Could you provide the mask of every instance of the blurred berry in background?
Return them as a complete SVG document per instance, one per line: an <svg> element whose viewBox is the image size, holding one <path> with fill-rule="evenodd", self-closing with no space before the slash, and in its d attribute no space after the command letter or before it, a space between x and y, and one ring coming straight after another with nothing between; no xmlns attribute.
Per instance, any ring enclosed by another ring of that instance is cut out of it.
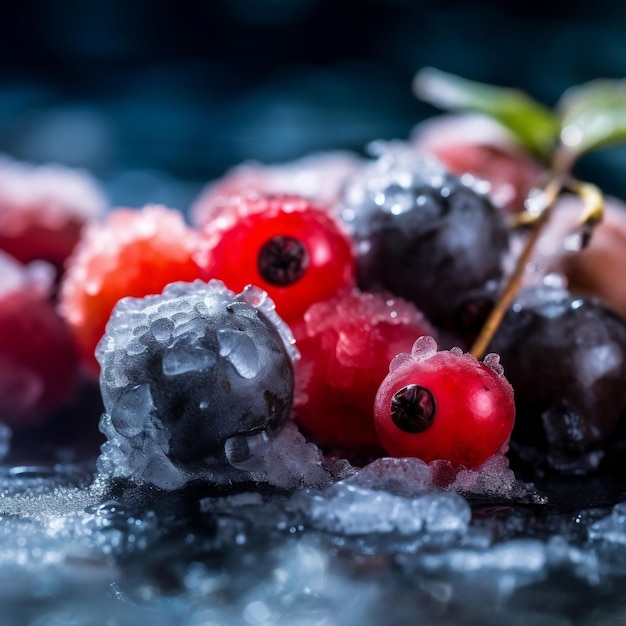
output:
<svg viewBox="0 0 626 626"><path fill-rule="evenodd" d="M104 183L112 205L138 206L151 201L186 210L201 186L242 161L284 162L312 152L338 148L361 152L372 139L406 138L414 124L436 112L411 94L412 75L421 67L432 66L479 81L519 87L550 106L566 87L599 77L622 77L626 68L624 37L626 4L599 0L592 4L559 0L533 9L521 2L433 0L215 0L208 2L153 0L35 0L3 6L3 35L0 41L0 153L35 163L52 161L87 169ZM626 198L626 184L621 173L626 161L626 149L619 148L588 157L579 166L608 193Z"/></svg>

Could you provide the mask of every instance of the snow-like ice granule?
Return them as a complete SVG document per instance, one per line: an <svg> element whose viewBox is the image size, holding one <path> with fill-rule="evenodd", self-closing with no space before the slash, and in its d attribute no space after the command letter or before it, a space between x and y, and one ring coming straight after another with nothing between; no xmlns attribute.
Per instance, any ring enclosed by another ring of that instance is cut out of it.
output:
<svg viewBox="0 0 626 626"><path fill-rule="evenodd" d="M319 492L308 491L294 494L291 505L303 513L308 522L315 528L342 535L362 535L382 533L407 535L425 533L443 533L447 536L462 536L467 533L471 517L470 505L460 494L507 499L533 499L537 502L541 501L523 484L516 480L504 455L500 454L493 457L477 470L458 469L445 462L426 463L416 458L381 458Z"/></svg>
<svg viewBox="0 0 626 626"><path fill-rule="evenodd" d="M609 515L594 523L589 527L588 534L590 539L600 541L626 546L626 502L622 502L614 506Z"/></svg>
<svg viewBox="0 0 626 626"><path fill-rule="evenodd" d="M442 533L462 536L467 531L471 515L469 504L459 495L434 491L410 498L396 495L380 490L374 490L340 481L320 494L310 495L306 498L300 493L296 494L293 504L297 505L313 528L341 535L393 534L410 535L420 533Z"/></svg>
<svg viewBox="0 0 626 626"><path fill-rule="evenodd" d="M504 621L515 615L519 623L556 623L573 584L584 595L604 589L607 594L623 574L623 563L600 561L598 549L613 550L615 545L596 516L580 516L578 532L596 533L590 546L571 542L573 522L568 515L552 522L547 536L518 538L525 513L514 508L493 528L476 525L469 505L460 495L431 488L432 469L412 459L382 459L325 489L299 491L291 496L246 492L194 500L194 492L165 495L127 492L128 498L111 499L103 482L90 483L88 474L79 468L56 468L52 471L24 468L0 475L0 592L4 623L100 625L103 619L122 626L150 623L156 626L215 624L299 624L341 623L349 626L379 623L406 624L408 616L436 624L444 616L462 615L472 624L487 616ZM617 505L607 524L623 533L624 505ZM540 609L547 595L562 601ZM523 588L527 602L520 604L517 592Z"/></svg>
<svg viewBox="0 0 626 626"><path fill-rule="evenodd" d="M345 478L344 483L378 491L386 491L402 497L415 497L433 490L437 490L487 498L500 498L505 501L529 500L535 502L545 501L530 486L518 480L510 468L508 457L501 451L487 459L480 467L475 469L457 468L447 461L439 460L427 463L417 458L409 457L401 458L385 457L377 459L357 471L351 476Z"/></svg>

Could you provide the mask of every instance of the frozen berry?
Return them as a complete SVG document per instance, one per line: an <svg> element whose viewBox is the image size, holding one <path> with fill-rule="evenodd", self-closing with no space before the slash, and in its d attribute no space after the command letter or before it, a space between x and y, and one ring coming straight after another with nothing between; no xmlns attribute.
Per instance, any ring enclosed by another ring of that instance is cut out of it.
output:
<svg viewBox="0 0 626 626"><path fill-rule="evenodd" d="M376 430L383 447L390 455L399 457L412 456L426 461L445 460L455 465L476 468L507 444L515 419L515 408L512 388L503 374L497 355L491 354L482 362L456 348L449 351L437 351L436 341L431 337L424 337L416 341L411 354L402 353L391 362L388 375L382 383L376 396L375 409Z"/></svg>
<svg viewBox="0 0 626 626"><path fill-rule="evenodd" d="M268 194L293 194L302 196L324 205L330 205L336 201L343 181L354 172L360 163L360 157L348 151L330 151L332 152L312 154L287 163L268 165L256 162L246 162L235 167L229 171L221 178L208 184L190 207L190 216L194 224L202 225L210 218L213 203L220 197L233 196L252 191Z"/></svg>
<svg viewBox="0 0 626 626"><path fill-rule="evenodd" d="M59 272L80 238L81 231L85 223L102 215L107 205L106 199L97 182L87 173L57 165L35 166L0 157L0 248L24 263L36 260L46 260L53 264Z"/></svg>
<svg viewBox="0 0 626 626"><path fill-rule="evenodd" d="M507 313L489 348L499 353L514 390L518 417L512 439L515 443L542 453L553 468L563 472L583 473L596 468L601 461L603 445L615 430L626 408L624 385L626 378L626 321L601 301L589 296L581 297L563 289L544 287L524 290Z"/></svg>
<svg viewBox="0 0 626 626"><path fill-rule="evenodd" d="M427 161L404 145L379 146L380 157L366 166L347 184L340 208L340 215L351 231L357 244L358 281L362 289L382 288L413 302L437 326L463 335L472 334L462 325L480 326L480 322L472 319L473 314L490 308L502 278L504 259L508 246L507 225L501 212L496 209L486 196L445 171L439 164Z"/></svg>
<svg viewBox="0 0 626 626"><path fill-rule="evenodd" d="M97 343L104 334L106 323L116 302L124 296L141 296L160 293L165 285L176 280L188 281L204 277L202 263L199 259L197 234L185 225L180 212L161 206L149 205L140 210L117 208L108 213L104 221L90 224L71 258L60 288L60 310L75 335L82 359L89 371L95 374L99 371L94 354Z"/></svg>
<svg viewBox="0 0 626 626"><path fill-rule="evenodd" d="M272 302L262 290L250 286L237 296L216 279L207 283L197 280L191 283L178 282L168 285L160 295L122 299L116 306L109 321L106 334L98 346L97 357L101 367L101 389L106 412L100 427L109 439L108 457L117 449L117 464L122 464L127 474L140 480L143 471L167 473L196 464L226 462L225 445L235 437L239 448L229 453L245 459L245 438L264 432L275 435L287 421L292 406L294 386L293 360L297 355L289 329L275 312Z"/></svg>
<svg viewBox="0 0 626 626"><path fill-rule="evenodd" d="M294 407L295 420L306 434L319 445L329 448L363 452L381 450L375 430L373 414L376 391L387 373L389 363L397 353L409 350L418 337L435 332L422 314L410 303L386 293L365 293L352 289L327 300L312 305L305 314L305 331L296 335L301 358L296 364L296 399Z"/></svg>
<svg viewBox="0 0 626 626"><path fill-rule="evenodd" d="M268 196L251 193L222 199L214 205L214 212L203 227L208 253L208 276L222 280L230 289L239 290L248 284L254 284L266 291L275 303L278 313L289 323L299 320L310 305L331 296L354 282L354 254L350 240L328 211L299 196L286 195Z"/></svg>
<svg viewBox="0 0 626 626"><path fill-rule="evenodd" d="M0 421L14 427L39 425L49 418L53 410L71 401L77 391L78 360L72 336L50 300L54 271L46 262L35 262L24 266L5 253L0 253Z"/></svg>

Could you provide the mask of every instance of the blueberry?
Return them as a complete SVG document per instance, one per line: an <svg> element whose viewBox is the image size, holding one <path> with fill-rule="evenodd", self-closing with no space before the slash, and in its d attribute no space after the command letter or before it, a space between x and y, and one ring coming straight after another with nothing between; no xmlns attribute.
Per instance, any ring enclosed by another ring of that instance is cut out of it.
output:
<svg viewBox="0 0 626 626"><path fill-rule="evenodd" d="M273 309L273 304L262 290L251 286L237 296L216 279L207 283L198 280L192 283L179 282L168 285L161 295L123 299L116 306L97 350L97 358L101 366L101 389L106 413L100 426L109 439L109 454L123 455L128 474L144 471L156 458L162 464L180 465L224 462L226 442L233 437L257 436L260 432L275 435L286 422L292 406L294 387L293 359L296 354L291 333Z"/></svg>
<svg viewBox="0 0 626 626"><path fill-rule="evenodd" d="M596 297L576 295L560 288L539 287L526 289L507 313L488 350L499 353L506 374L514 389L517 414L512 443L536 452L553 468L564 473L584 473L598 468L602 460L604 447L615 431L626 408L624 385L626 378L626 320Z"/></svg>
<svg viewBox="0 0 626 626"><path fill-rule="evenodd" d="M507 225L504 217L472 178L452 176L438 164L426 160L410 149L392 145L382 149L378 158L364 166L345 186L338 213L357 243L359 285L363 289L386 289L413 302L440 328L454 331L461 337L475 333L494 300L503 275L503 261L509 242ZM472 317L480 313L480 321Z"/></svg>

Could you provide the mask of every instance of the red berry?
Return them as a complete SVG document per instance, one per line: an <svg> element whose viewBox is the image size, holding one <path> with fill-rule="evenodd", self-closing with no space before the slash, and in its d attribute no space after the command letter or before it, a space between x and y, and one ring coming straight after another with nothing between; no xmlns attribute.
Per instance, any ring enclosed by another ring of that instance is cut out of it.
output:
<svg viewBox="0 0 626 626"><path fill-rule="evenodd" d="M77 390L78 359L71 334L49 298L54 272L47 264L23 266L10 256L0 252L0 421L15 427L43 423L49 416L51 411L72 399Z"/></svg>
<svg viewBox="0 0 626 626"><path fill-rule="evenodd" d="M378 390L375 405L375 424L380 441L388 454L399 457L414 456L428 462L435 460L446 460L458 466L476 468L494 454L508 441L514 424L515 410L512 387L504 377L497 355L490 355L482 362L456 348L449 351L438 351L433 337L422 337L416 342L411 353L398 355L390 364L389 373Z"/></svg>
<svg viewBox="0 0 626 626"><path fill-rule="evenodd" d="M281 317L290 324L299 320L310 305L333 295L354 282L354 256L350 240L328 211L299 196L289 195L264 196L256 193L219 199L203 227L208 251L208 276L222 280L232 291L240 291L248 284L256 285L268 293Z"/></svg>
<svg viewBox="0 0 626 626"><path fill-rule="evenodd" d="M199 260L197 233L187 227L179 211L156 205L149 205L140 210L121 208L111 211L103 222L91 223L68 263L68 268L60 287L60 310L75 335L83 361L91 373L98 374L99 368L93 352L104 334L107 321L115 304L124 296L140 297L160 293L167 284L176 281L191 281L205 276Z"/></svg>
<svg viewBox="0 0 626 626"><path fill-rule="evenodd" d="M310 307L305 314L305 331L297 330L296 338L301 357L296 363L296 394L294 418L307 435L319 445L351 451L381 450L374 426L374 402L376 391L387 373L390 360L400 352L410 350L417 337L434 332L430 325L414 305L387 293L366 293L353 289Z"/></svg>

